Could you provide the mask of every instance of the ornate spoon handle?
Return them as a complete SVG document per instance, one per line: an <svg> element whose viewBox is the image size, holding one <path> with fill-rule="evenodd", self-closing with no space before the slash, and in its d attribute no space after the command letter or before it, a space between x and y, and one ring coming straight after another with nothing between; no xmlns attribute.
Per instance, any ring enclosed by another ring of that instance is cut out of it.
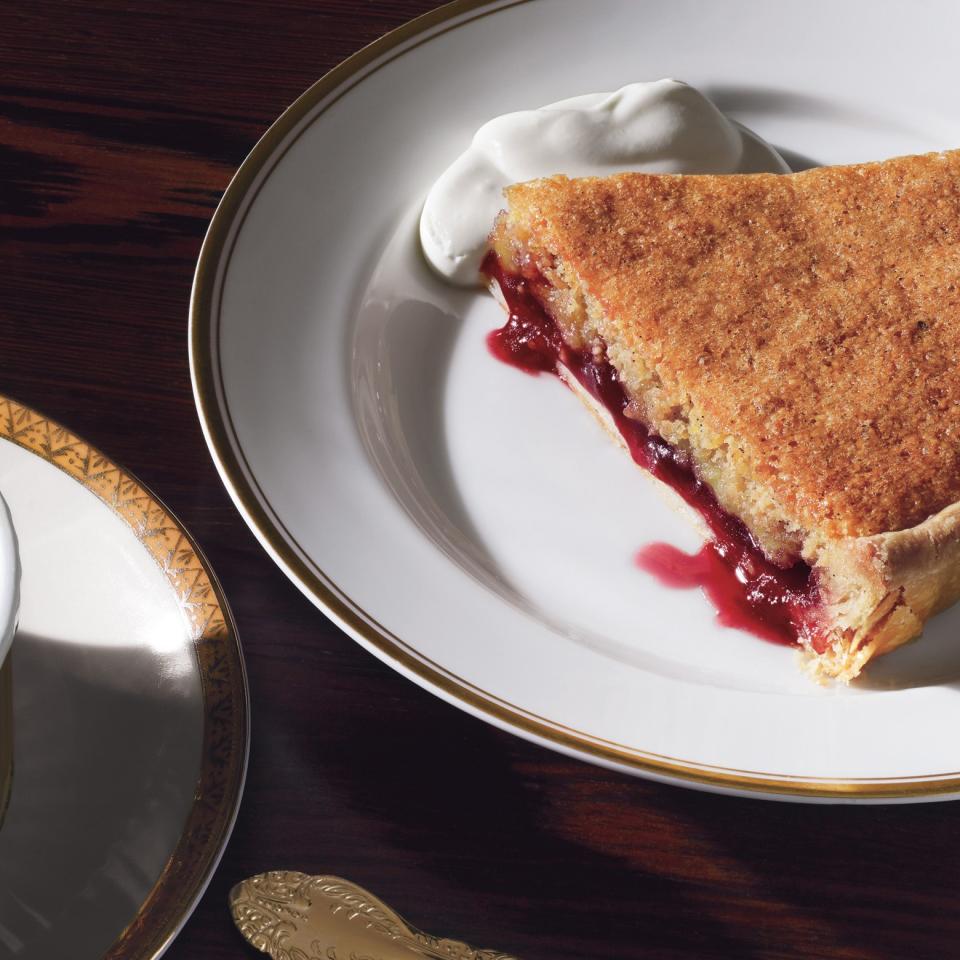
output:
<svg viewBox="0 0 960 960"><path fill-rule="evenodd" d="M229 898L232 917L242 935L256 948L276 960L516 960L495 950L477 950L457 941L437 938L411 927L392 909L365 890L341 878L330 876L312 876L292 871L271 871L245 880L231 890Z"/></svg>

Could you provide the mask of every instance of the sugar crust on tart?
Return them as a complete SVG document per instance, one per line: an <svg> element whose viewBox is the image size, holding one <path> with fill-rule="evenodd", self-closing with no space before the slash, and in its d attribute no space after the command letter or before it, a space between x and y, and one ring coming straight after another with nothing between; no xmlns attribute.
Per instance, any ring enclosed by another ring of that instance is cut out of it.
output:
<svg viewBox="0 0 960 960"><path fill-rule="evenodd" d="M685 454L725 510L742 520L770 559L785 566L800 558L812 566L820 586L822 630L809 647L813 671L847 680L857 675L870 657L887 652L919 634L925 620L960 596L960 222L960 151L782 175L681 176L632 174L574 180L556 177L507 188L508 208L496 223L491 244L504 269L523 275L572 348L604 353L630 400L627 412Z"/></svg>

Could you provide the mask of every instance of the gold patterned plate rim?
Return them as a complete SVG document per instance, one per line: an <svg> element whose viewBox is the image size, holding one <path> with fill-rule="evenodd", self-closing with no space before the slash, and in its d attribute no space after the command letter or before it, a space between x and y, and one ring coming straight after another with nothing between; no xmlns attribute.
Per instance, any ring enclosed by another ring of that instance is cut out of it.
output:
<svg viewBox="0 0 960 960"><path fill-rule="evenodd" d="M127 525L164 574L189 622L201 685L203 710L201 765L192 803L179 839L158 878L132 919L104 956L104 960L153 960L163 953L184 924L209 883L232 831L243 790L249 751L249 697L245 665L235 623L221 587L206 558L188 531L147 487L89 443L55 421L10 398L0 395L0 438L30 452L76 480Z"/></svg>
<svg viewBox="0 0 960 960"><path fill-rule="evenodd" d="M248 525L287 576L347 633L435 694L459 703L466 710L529 739L569 754L651 778L725 793L805 800L886 802L947 799L960 795L960 771L919 777L843 778L791 776L713 766L642 751L558 724L475 686L424 657L344 593L327 573L307 564L296 548L296 538L264 504L268 503L245 459L226 410L219 400L220 371L214 346L218 337L220 279L225 272L245 216L269 174L309 124L366 77L411 50L443 34L532 0L455 0L402 25L349 57L306 90L264 133L231 180L212 219L198 259L191 296L189 340L191 375L197 410L209 448L225 486Z"/></svg>

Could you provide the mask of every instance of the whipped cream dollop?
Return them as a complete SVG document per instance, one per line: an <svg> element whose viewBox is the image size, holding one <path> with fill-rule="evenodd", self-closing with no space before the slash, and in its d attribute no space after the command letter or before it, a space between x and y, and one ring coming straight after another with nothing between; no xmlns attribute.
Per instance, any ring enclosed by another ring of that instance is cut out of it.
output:
<svg viewBox="0 0 960 960"><path fill-rule="evenodd" d="M603 176L626 171L657 173L710 173L789 172L788 165L773 148L754 133L724 115L707 97L686 83L665 79L653 82L630 84L615 92L578 96L537 109L510 113L487 122L476 133L469 148L441 175L429 192L420 218L420 240L426 258L438 273L455 283L468 286L481 283L479 271L495 216L504 208L503 188L510 184L557 174L572 176Z"/></svg>

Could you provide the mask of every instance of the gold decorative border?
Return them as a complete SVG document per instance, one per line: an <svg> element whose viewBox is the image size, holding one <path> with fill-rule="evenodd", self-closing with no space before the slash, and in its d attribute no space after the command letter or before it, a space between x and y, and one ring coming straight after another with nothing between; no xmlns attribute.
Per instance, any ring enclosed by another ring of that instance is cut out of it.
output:
<svg viewBox="0 0 960 960"><path fill-rule="evenodd" d="M200 770L193 802L178 843L138 913L105 956L105 960L152 960L165 950L207 885L233 826L245 776L249 735L248 695L245 668L235 627L220 586L194 541L174 517L142 484L95 448L65 428L9 398L0 396L0 437L27 450L73 477L124 521L160 567L174 591L190 627L202 685L204 719Z"/></svg>
<svg viewBox="0 0 960 960"><path fill-rule="evenodd" d="M920 778L835 779L787 776L693 764L669 757L646 753L562 726L505 701L430 662L346 596L324 572L309 565L293 534L262 506L268 502L243 458L227 408L218 401L220 367L214 362L214 343L219 335L220 266L229 262L238 232L267 175L298 138L284 142L309 115L315 119L363 79L410 50L446 32L531 0L456 0L403 25L345 60L314 84L281 115L255 145L229 185L210 224L198 260L190 303L190 361L195 401L209 447L225 485L253 532L278 560L279 565L345 631L415 677L428 689L453 699L488 720L563 750L630 769L649 777L719 790L807 799L884 801L945 798L960 793L960 772ZM372 71L363 72L378 60ZM447 22L463 16L457 24Z"/></svg>

